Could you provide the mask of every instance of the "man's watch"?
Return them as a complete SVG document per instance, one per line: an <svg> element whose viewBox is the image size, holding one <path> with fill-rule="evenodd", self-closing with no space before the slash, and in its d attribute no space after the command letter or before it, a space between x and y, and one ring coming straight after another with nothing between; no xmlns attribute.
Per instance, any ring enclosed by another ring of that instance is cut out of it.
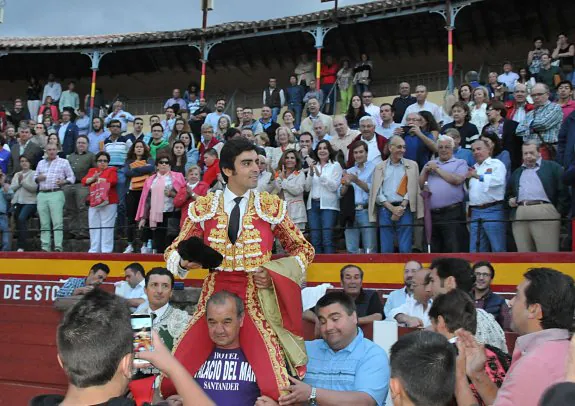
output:
<svg viewBox="0 0 575 406"><path fill-rule="evenodd" d="M316 388L314 387L312 387L310 396L308 401L308 405L313 406L317 406L316 393Z"/></svg>

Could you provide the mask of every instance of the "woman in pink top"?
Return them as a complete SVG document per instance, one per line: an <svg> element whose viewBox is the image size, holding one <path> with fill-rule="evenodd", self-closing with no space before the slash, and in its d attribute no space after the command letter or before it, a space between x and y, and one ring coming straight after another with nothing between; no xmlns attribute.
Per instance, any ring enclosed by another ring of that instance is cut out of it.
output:
<svg viewBox="0 0 575 406"><path fill-rule="evenodd" d="M170 160L168 156L164 155L160 155L156 161L156 173L148 178L144 184L137 211L136 218L139 223L139 227L142 228L147 224L152 231L153 237L153 248L159 253L163 253L167 244L168 224L173 217L175 212L174 199L177 195L177 191L186 186L186 181L181 173L171 171ZM178 218L175 216L174 223L179 224Z"/></svg>

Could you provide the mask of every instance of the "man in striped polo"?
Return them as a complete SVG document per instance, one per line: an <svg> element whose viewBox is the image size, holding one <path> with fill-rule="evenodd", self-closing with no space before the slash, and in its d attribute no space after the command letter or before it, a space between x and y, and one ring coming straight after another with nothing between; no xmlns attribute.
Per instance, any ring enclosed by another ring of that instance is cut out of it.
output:
<svg viewBox="0 0 575 406"><path fill-rule="evenodd" d="M124 166L128 152L132 144L131 138L122 134L122 123L116 119L112 119L108 124L108 128L110 135L104 142L104 151L110 155L110 161L109 165L117 167L118 182L116 187L119 200L117 222L117 228L119 234L123 233L126 219L126 214L125 197L127 192L126 181Z"/></svg>

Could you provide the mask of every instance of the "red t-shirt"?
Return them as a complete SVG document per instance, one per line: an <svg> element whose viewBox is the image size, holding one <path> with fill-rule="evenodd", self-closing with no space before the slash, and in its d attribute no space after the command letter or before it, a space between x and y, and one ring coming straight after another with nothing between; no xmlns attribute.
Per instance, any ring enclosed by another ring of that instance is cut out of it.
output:
<svg viewBox="0 0 575 406"><path fill-rule="evenodd" d="M334 64L330 65L322 64L320 72L321 84L333 84L336 82L337 78L337 73L339 69L338 65L334 63Z"/></svg>
<svg viewBox="0 0 575 406"><path fill-rule="evenodd" d="M217 176L220 172L219 159L216 159L213 165L208 167L207 168L203 176L202 181L203 181L209 185L209 187L212 187L215 182L216 180L217 182Z"/></svg>

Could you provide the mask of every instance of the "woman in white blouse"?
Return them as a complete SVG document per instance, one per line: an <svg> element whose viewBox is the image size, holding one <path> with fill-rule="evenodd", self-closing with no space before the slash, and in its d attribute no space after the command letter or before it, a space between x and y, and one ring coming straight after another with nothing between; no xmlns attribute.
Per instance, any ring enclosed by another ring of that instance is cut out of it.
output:
<svg viewBox="0 0 575 406"><path fill-rule="evenodd" d="M488 92L486 88L482 86L475 88L473 95L473 102L470 103L471 117L470 122L476 126L479 129L483 128L488 122L487 111L487 103L489 99Z"/></svg>
<svg viewBox="0 0 575 406"><path fill-rule="evenodd" d="M290 218L301 231L305 230L305 226L307 219L306 207L303 196L306 180L305 174L302 170L302 159L299 153L294 149L287 149L283 154L279 161L277 178L274 183L280 197L285 200L287 207L287 212Z"/></svg>
<svg viewBox="0 0 575 406"><path fill-rule="evenodd" d="M311 234L311 242L317 253L335 253L332 237L340 209L340 204L337 191L341 181L342 173L342 168L339 163L335 160L335 153L329 141L323 140L317 144L315 151L317 162L308 157L309 172L306 180L305 191L310 192L307 204L308 216Z"/></svg>
<svg viewBox="0 0 575 406"><path fill-rule="evenodd" d="M273 153L271 157L271 169L275 171L276 170L281 169L278 164L285 151L289 149L294 149L296 148L295 144L290 143L290 135L292 134L289 128L284 126L282 126L277 128L275 138L279 146L273 149Z"/></svg>

